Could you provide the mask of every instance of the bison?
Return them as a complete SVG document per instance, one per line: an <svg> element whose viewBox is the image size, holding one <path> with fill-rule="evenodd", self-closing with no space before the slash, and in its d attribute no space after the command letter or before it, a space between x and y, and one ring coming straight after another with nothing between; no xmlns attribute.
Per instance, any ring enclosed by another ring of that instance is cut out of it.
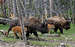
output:
<svg viewBox="0 0 75 47"><path fill-rule="evenodd" d="M66 30L70 29L70 26L71 20L68 19L67 21L64 17L55 16L53 17L48 18L47 23L47 24L51 24L55 26L54 31L55 32L57 32L58 28L63 35L63 29L67 29Z"/></svg>
<svg viewBox="0 0 75 47"><path fill-rule="evenodd" d="M14 26L16 27L12 27L12 30L14 34L14 37L16 37L16 39L20 39L19 38L23 39L22 36L22 30L21 26ZM24 30L27 31L27 29L28 28L24 27ZM7 31L5 35L8 36L8 32Z"/></svg>
<svg viewBox="0 0 75 47"><path fill-rule="evenodd" d="M39 39L37 32L38 31L42 33L43 34L48 33L48 26L47 28L48 25L44 23L43 23L36 25L32 25L27 28L28 30L27 29L27 34L26 35L28 39L29 37L29 33L31 33L32 35L32 33Z"/></svg>

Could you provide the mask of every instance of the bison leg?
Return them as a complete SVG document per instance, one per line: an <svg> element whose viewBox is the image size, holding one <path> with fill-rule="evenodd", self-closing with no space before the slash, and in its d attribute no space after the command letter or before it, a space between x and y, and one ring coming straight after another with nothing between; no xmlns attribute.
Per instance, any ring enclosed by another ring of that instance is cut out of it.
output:
<svg viewBox="0 0 75 47"><path fill-rule="evenodd" d="M12 25L11 24L8 30L8 35L11 30L13 26L14 27L13 25Z"/></svg>
<svg viewBox="0 0 75 47"><path fill-rule="evenodd" d="M57 34L58 27L55 27L54 29L54 33L55 31Z"/></svg>
<svg viewBox="0 0 75 47"><path fill-rule="evenodd" d="M20 37L22 41L23 39L22 34L23 33L19 32L19 39Z"/></svg>
<svg viewBox="0 0 75 47"><path fill-rule="evenodd" d="M36 36L37 40L40 40L36 31L35 31L32 33Z"/></svg>
<svg viewBox="0 0 75 47"><path fill-rule="evenodd" d="M29 30L28 32L27 30L26 35L27 41L29 38Z"/></svg>
<svg viewBox="0 0 75 47"><path fill-rule="evenodd" d="M18 39L20 38L18 36L17 33L14 33L14 34L17 40Z"/></svg>
<svg viewBox="0 0 75 47"><path fill-rule="evenodd" d="M61 27L59 27L60 32L63 34L63 28Z"/></svg>
<svg viewBox="0 0 75 47"><path fill-rule="evenodd" d="M9 27L8 31L8 35L10 31L11 31L12 27Z"/></svg>
<svg viewBox="0 0 75 47"><path fill-rule="evenodd" d="M37 38L38 36L38 35L36 31L34 31L33 33Z"/></svg>

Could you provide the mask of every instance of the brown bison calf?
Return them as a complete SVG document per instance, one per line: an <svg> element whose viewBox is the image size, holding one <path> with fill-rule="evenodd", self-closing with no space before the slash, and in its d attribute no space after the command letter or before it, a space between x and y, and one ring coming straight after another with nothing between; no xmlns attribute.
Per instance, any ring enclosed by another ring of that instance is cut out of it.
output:
<svg viewBox="0 0 75 47"><path fill-rule="evenodd" d="M15 36L18 40L18 38L24 39L22 37L22 30L21 26L16 26L12 28L13 34L14 32L14 38ZM28 28L24 27L24 30L27 31L27 29ZM8 32L7 31L5 35L8 36Z"/></svg>

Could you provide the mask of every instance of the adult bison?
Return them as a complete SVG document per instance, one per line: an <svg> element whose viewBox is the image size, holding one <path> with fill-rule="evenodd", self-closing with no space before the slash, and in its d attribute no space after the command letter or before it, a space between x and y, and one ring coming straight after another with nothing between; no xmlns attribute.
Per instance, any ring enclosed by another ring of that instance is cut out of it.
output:
<svg viewBox="0 0 75 47"><path fill-rule="evenodd" d="M28 40L29 36L29 32L30 33L32 34L32 33L39 39L37 32L38 31L42 33L43 34L48 33L48 28L46 23L43 23L39 24L28 26L27 30L28 28L26 36Z"/></svg>
<svg viewBox="0 0 75 47"><path fill-rule="evenodd" d="M54 31L57 32L58 28L63 35L63 29L67 29L66 30L70 29L70 26L71 20L68 19L67 21L64 17L55 16L53 17L48 18L48 19L47 23L50 24L54 25L55 26Z"/></svg>

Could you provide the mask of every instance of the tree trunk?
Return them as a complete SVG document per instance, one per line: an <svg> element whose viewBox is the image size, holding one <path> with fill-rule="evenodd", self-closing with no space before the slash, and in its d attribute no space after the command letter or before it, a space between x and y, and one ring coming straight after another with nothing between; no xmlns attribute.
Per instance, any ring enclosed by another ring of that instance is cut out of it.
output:
<svg viewBox="0 0 75 47"><path fill-rule="evenodd" d="M8 10L8 17L10 17L10 11L11 13L10 8L10 0L7 0Z"/></svg>
<svg viewBox="0 0 75 47"><path fill-rule="evenodd" d="M50 16L52 16L53 6L53 0L49 0L50 4Z"/></svg>
<svg viewBox="0 0 75 47"><path fill-rule="evenodd" d="M73 4L72 11L72 23L75 24L75 0L73 0Z"/></svg>
<svg viewBox="0 0 75 47"><path fill-rule="evenodd" d="M22 36L25 43L27 42L26 37L26 33L24 29L24 16L25 6L24 5L26 4L22 4L24 3L20 0L15 1L17 2L17 6L18 14L20 19L20 23L22 28ZM25 1L26 0L24 0L24 1ZM24 11L23 12L23 10L24 10Z"/></svg>
<svg viewBox="0 0 75 47"><path fill-rule="evenodd" d="M6 0L3 0L3 17L7 18L6 9Z"/></svg>

